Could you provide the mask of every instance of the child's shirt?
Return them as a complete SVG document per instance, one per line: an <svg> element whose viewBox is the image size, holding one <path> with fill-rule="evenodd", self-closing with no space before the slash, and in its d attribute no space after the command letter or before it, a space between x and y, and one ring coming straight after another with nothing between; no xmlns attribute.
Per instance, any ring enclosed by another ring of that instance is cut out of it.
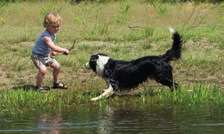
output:
<svg viewBox="0 0 224 134"><path fill-rule="evenodd" d="M56 38L56 34L52 35L46 30L45 31L41 33L41 34L36 41L35 45L34 46L32 51L33 53L47 57L51 51L51 48L47 47L49 46L41 39L45 36L47 36L51 38L52 42L54 42Z"/></svg>

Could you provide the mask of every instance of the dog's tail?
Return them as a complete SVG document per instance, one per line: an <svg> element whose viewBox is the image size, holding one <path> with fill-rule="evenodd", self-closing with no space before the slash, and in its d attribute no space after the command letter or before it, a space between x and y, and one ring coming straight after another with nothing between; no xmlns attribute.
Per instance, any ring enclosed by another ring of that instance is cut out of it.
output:
<svg viewBox="0 0 224 134"><path fill-rule="evenodd" d="M169 62L173 60L177 60L181 58L181 55L182 51L181 53L182 46L182 42L183 44L182 38L177 31L176 32L173 28L169 28L169 29L172 34L173 43L172 44L172 48L166 51L167 52L163 55L162 56L163 59L167 62Z"/></svg>

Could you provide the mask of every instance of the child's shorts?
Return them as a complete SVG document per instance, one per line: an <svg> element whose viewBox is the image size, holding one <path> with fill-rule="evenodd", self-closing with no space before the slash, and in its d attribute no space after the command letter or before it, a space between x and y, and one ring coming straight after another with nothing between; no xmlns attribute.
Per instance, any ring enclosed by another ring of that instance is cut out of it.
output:
<svg viewBox="0 0 224 134"><path fill-rule="evenodd" d="M33 53L32 52L31 58L35 66L39 69L40 66L43 65L48 66L54 62L56 61L53 57L49 56L46 57L44 56Z"/></svg>

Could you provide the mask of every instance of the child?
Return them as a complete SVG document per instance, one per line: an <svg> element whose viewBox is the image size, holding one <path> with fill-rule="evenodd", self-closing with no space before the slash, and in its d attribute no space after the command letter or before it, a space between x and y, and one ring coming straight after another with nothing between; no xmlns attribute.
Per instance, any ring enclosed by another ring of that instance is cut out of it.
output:
<svg viewBox="0 0 224 134"><path fill-rule="evenodd" d="M50 66L53 70L53 78L54 82L52 88L54 89L58 88L62 89L66 89L68 88L64 83L60 83L59 81L60 73L60 64L51 56L55 56L57 52L62 53L65 55L67 55L69 54L69 50L60 47L55 45L54 42L56 38L56 33L59 31L61 23L61 18L58 14L54 12L49 12L51 13L46 14L43 24L44 28L46 28L40 35L35 44L32 50L32 53L31 58L35 66L38 68L39 72L37 75L37 79L36 84L38 89L40 90L45 89L42 87L42 83L45 75L47 71L47 67Z"/></svg>

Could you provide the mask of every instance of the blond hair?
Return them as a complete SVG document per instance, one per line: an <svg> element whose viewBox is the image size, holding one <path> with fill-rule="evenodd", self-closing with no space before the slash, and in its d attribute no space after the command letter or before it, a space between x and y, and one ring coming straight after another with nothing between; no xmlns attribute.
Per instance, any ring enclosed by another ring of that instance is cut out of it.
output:
<svg viewBox="0 0 224 134"><path fill-rule="evenodd" d="M61 17L55 12L50 12L46 14L44 18L43 25L46 29L48 26L54 26L59 25L60 27L61 23Z"/></svg>

